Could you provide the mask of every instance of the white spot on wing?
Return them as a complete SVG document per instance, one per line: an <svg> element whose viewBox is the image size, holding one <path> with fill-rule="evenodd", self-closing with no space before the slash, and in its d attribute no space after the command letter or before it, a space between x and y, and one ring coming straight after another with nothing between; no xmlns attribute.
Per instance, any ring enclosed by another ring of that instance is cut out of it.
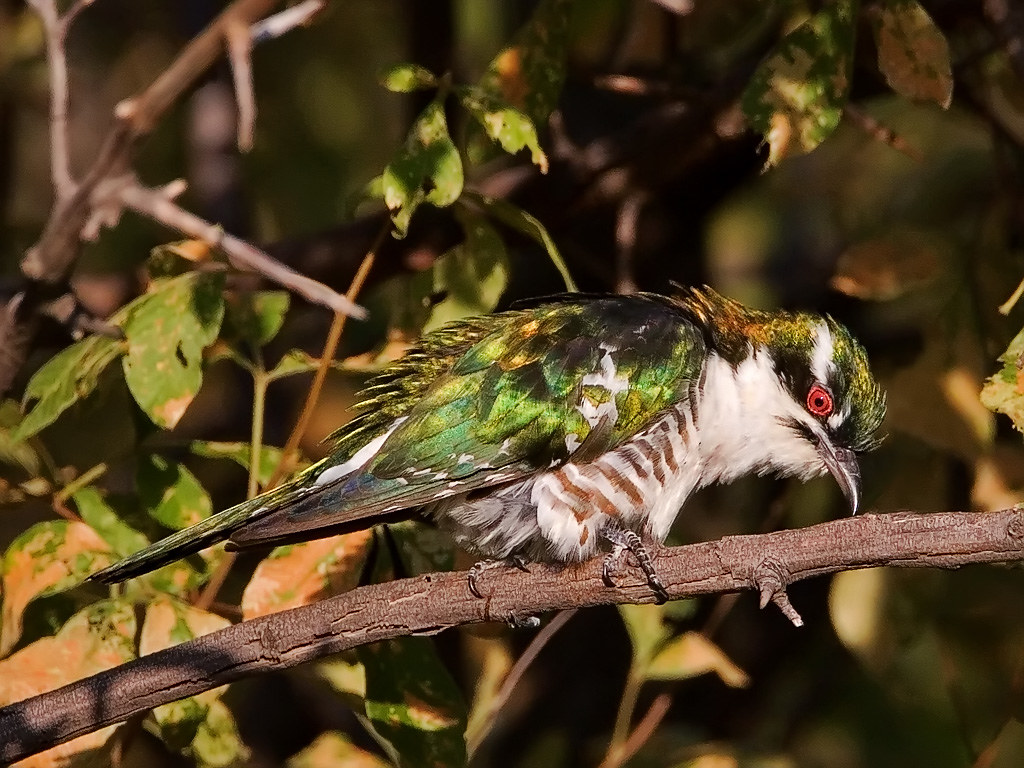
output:
<svg viewBox="0 0 1024 768"><path fill-rule="evenodd" d="M370 459L374 457L389 437L401 423L405 421L407 417L399 417L390 425L386 431L366 444L344 463L327 468L315 478L314 484L318 486L329 484L352 473L366 464Z"/></svg>
<svg viewBox="0 0 1024 768"><path fill-rule="evenodd" d="M616 366L610 355L618 349L611 345L603 343L598 346L604 353L599 362L600 368L597 372L586 374L580 382L585 386L594 386L602 388L610 392L608 401L596 404L584 396L577 408L593 430L603 419L614 425L618 418L616 399L618 393L628 390L629 382L627 378L618 376Z"/></svg>

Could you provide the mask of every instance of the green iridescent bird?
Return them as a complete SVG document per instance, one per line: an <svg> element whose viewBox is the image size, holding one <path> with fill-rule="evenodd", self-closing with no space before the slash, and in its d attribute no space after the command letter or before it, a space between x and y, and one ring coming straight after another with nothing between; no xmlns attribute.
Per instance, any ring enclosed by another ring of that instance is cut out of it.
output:
<svg viewBox="0 0 1024 768"><path fill-rule="evenodd" d="M815 314L754 311L703 288L668 297L651 294L620 296L566 295L507 312L455 322L423 337L417 346L370 382L355 418L334 435L331 454L279 488L228 509L139 552L92 577L107 583L134 577L225 539L237 549L322 537L420 513L433 520L467 550L492 560L572 562L607 552L606 573L626 550L633 552L656 592L665 594L643 542L663 542L682 505L695 489L751 473L809 478L830 471L856 513L859 501L858 453L873 448L885 410L884 395L871 374L864 350L841 324Z"/></svg>

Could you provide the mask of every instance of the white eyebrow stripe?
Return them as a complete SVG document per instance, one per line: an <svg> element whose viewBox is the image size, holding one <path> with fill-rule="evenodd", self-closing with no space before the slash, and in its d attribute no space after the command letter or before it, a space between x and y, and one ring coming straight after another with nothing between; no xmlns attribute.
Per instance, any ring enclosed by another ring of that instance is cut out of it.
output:
<svg viewBox="0 0 1024 768"><path fill-rule="evenodd" d="M823 321L817 325L810 365L811 372L819 383L826 384L829 379L829 374L834 368L833 358L834 354L834 342L828 323Z"/></svg>

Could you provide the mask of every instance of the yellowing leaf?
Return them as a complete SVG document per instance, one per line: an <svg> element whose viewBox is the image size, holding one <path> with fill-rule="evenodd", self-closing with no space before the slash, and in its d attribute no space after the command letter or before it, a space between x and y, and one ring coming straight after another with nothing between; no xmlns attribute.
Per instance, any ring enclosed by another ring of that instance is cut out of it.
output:
<svg viewBox="0 0 1024 768"><path fill-rule="evenodd" d="M542 0L511 43L493 59L474 91L478 97L476 105L468 102L467 107L482 125L471 124L467 140L469 158L478 163L488 160L494 153L492 143L479 135L482 129L490 138L500 142L505 151L515 152L519 143L530 148L532 159L542 170L546 168L546 159L538 146L534 148L537 126L543 127L556 105L564 84L570 25L573 6L572 0ZM525 122L506 108L513 108L525 118Z"/></svg>
<svg viewBox="0 0 1024 768"><path fill-rule="evenodd" d="M424 67L414 64L404 63L395 66L383 73L380 79L383 86L389 90L400 93L405 93L437 87L438 82L436 76Z"/></svg>
<svg viewBox="0 0 1024 768"><path fill-rule="evenodd" d="M112 562L110 548L96 532L86 524L61 520L38 523L25 531L12 542L4 555L2 566L3 601L0 613L0 656L6 655L16 644L21 635L24 611L32 600L63 591L79 583L87 576Z"/></svg>
<svg viewBox="0 0 1024 768"><path fill-rule="evenodd" d="M749 676L737 665L715 644L698 632L687 632L670 641L658 651L644 673L648 679L669 680L685 679L711 672L715 673L726 685L733 687L744 687L750 684Z"/></svg>
<svg viewBox="0 0 1024 768"><path fill-rule="evenodd" d="M350 590L356 586L372 540L372 531L361 531L299 544L279 547L259 564L244 592L241 606L245 620L303 605Z"/></svg>
<svg viewBox="0 0 1024 768"><path fill-rule="evenodd" d="M1006 351L998 358L1002 365L1001 369L987 380L980 396L982 404L991 410L1009 416L1018 431L1024 432L1024 329L1011 342Z"/></svg>
<svg viewBox="0 0 1024 768"><path fill-rule="evenodd" d="M849 88L856 22L857 0L838 0L827 4L783 39L770 56L756 71L741 98L743 110L753 127L762 133L769 145L769 165L775 165L785 157L809 152L835 130L839 123Z"/></svg>
<svg viewBox="0 0 1024 768"><path fill-rule="evenodd" d="M132 605L122 601L103 601L89 606L72 617L55 636L37 640L0 663L0 707L56 688L134 659L135 615ZM114 725L76 739L18 763L19 768L46 768L57 765L67 765L72 758L88 753L97 765L109 764L109 759L99 752L119 725Z"/></svg>
<svg viewBox="0 0 1024 768"><path fill-rule="evenodd" d="M125 378L134 399L156 424L165 428L174 427L199 389L202 379L202 351L217 338L224 313L222 291L223 275L191 272L179 276L154 281L149 292L133 302L120 313L118 319L127 339L128 352L123 361Z"/></svg>
<svg viewBox="0 0 1024 768"><path fill-rule="evenodd" d="M949 46L945 37L925 10L916 0L884 0L871 15L878 53L878 65L891 88L907 98L934 102L946 109L951 103L953 87Z"/></svg>

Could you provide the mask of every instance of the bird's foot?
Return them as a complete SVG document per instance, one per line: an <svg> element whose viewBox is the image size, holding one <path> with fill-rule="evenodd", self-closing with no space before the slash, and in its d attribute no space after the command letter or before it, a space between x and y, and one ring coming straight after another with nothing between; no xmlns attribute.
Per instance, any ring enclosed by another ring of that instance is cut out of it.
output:
<svg viewBox="0 0 1024 768"><path fill-rule="evenodd" d="M602 570L602 578L606 585L616 587L613 574L621 569L622 560L627 552L632 554L660 604L669 601L668 591L656 571L652 555L636 532L609 521L600 527L601 536L612 544L612 551L605 558Z"/></svg>
<svg viewBox="0 0 1024 768"><path fill-rule="evenodd" d="M476 597L481 599L484 597L479 589L479 577L486 571L498 567L511 565L524 572L530 573L526 561L521 555L515 554L505 559L497 560L483 560L476 563L469 569L468 584L470 592Z"/></svg>

